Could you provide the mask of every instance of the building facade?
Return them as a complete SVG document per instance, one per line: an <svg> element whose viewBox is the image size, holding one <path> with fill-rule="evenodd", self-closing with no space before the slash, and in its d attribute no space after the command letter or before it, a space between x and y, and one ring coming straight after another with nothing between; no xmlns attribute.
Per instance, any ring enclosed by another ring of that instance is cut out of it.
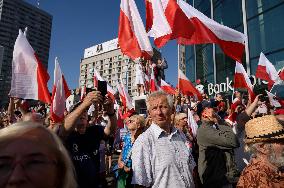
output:
<svg viewBox="0 0 284 188"><path fill-rule="evenodd" d="M93 77L94 73L94 69L115 89L118 82L122 77L123 83L127 85L129 94L131 95L135 94L136 88L134 84L135 78L135 65L133 61L131 61L129 57L123 55L118 45L118 39L114 39L91 47L84 50L84 56L80 63L80 69L79 86L81 87L86 85L87 88L94 88L94 82Z"/></svg>
<svg viewBox="0 0 284 188"><path fill-rule="evenodd" d="M93 81L94 73L94 68L109 84L109 85L115 89L122 77L123 84L127 86L129 95L131 96L136 96L137 92L137 87L135 84L135 62L131 60L128 56L123 55L118 44L118 38L99 44L95 45L84 50L84 56L80 63L80 68L79 87L85 86L88 88L94 88L94 79ZM147 65L152 62L156 63L161 57L161 53L154 48L154 54L151 61L147 61Z"/></svg>
<svg viewBox="0 0 284 188"><path fill-rule="evenodd" d="M18 35L20 29L24 30L26 27L28 28L27 35L28 40L35 51L46 68L48 68L48 63L50 44L51 33L52 23L52 16L48 13L28 3L23 0L0 0L0 46L3 46L4 49L3 58L0 68L0 100L2 104L7 102L8 97L7 97L10 90L11 75L12 67L13 50L15 41Z"/></svg>
<svg viewBox="0 0 284 188"><path fill-rule="evenodd" d="M281 69L284 65L284 26L283 22L284 14L284 0L187 0L187 2L210 18L220 23L248 35L245 51L242 62L249 75L255 75L255 73L260 53L263 52L272 63L273 63L277 70ZM232 80L235 72L235 61L224 54L220 47L218 45L210 44L204 44L202 45L198 45L186 46L184 56L186 69L185 73L193 83L196 79L200 79L204 82L216 84L224 83L228 83L228 80Z"/></svg>

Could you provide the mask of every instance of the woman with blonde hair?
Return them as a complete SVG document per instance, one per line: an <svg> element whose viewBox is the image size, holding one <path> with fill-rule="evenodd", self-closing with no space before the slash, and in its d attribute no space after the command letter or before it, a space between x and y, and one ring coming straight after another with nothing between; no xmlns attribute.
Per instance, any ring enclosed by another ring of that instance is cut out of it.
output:
<svg viewBox="0 0 284 188"><path fill-rule="evenodd" d="M0 130L0 187L33 187L48 188L52 187L57 188L76 188L77 184L75 178L75 172L70 158L67 151L56 134L42 126L43 125L32 122L20 122Z"/></svg>
<svg viewBox="0 0 284 188"><path fill-rule="evenodd" d="M123 139L123 148L118 160L118 171L116 172L117 180L117 187L120 188L126 188L133 187L131 184L132 174L132 170L131 168L132 164L131 157L132 147L134 143L137 138L144 130L145 124L145 120L143 116L138 115L134 115L129 118L127 123L128 127L128 132Z"/></svg>

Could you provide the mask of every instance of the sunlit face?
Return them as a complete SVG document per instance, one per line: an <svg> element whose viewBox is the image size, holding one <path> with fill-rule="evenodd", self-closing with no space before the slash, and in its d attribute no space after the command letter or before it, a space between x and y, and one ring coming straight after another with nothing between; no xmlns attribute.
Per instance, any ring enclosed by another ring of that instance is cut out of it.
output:
<svg viewBox="0 0 284 188"><path fill-rule="evenodd" d="M166 126L170 124L171 122L171 118L172 110L169 105L166 97L164 96L162 96L162 97L154 99L153 98L150 102L149 100L150 105L149 110L149 114L151 118L153 123L157 124L159 126Z"/></svg>
<svg viewBox="0 0 284 188"><path fill-rule="evenodd" d="M182 117L184 118L179 119L177 123L177 127L181 128L182 129L186 128L187 124L188 126L187 117Z"/></svg>
<svg viewBox="0 0 284 188"><path fill-rule="evenodd" d="M140 126L140 124L137 118L129 118L127 122L128 122L128 130L131 131L136 131Z"/></svg>
<svg viewBox="0 0 284 188"><path fill-rule="evenodd" d="M84 133L85 133L88 123L88 116L87 112L84 112L80 117L78 121L77 122L76 128L78 132L83 134Z"/></svg>
<svg viewBox="0 0 284 188"><path fill-rule="evenodd" d="M51 143L50 138L45 134L40 134L39 138L36 138L36 134L31 135L27 134L10 142L6 144L0 148L0 187L11 188L39 188L37 187L45 188L58 187L58 170L56 158L54 152L52 152L48 145ZM41 130L35 130L38 131L44 132Z"/></svg>

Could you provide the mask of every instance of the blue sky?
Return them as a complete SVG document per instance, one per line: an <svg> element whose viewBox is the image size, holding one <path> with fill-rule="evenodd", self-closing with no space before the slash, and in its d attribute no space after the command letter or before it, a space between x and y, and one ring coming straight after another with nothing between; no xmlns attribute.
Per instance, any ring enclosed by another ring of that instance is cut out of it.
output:
<svg viewBox="0 0 284 188"><path fill-rule="evenodd" d="M49 87L51 88L53 78L54 60L56 56L59 58L60 65L70 88L78 87L79 73L79 68L80 60L83 56L84 49L93 45L116 38L118 34L118 27L120 0L85 0L81 1L69 0L40 0L40 9L42 9L53 15L52 34L51 39L49 59L49 69L48 71L51 77L49 81ZM175 86L177 82L177 46L175 41L171 41L161 49L163 56L168 60L169 67L166 71L166 81L168 81ZM145 11L144 0L135 0L142 18L145 22ZM33 5L37 5L37 0L25 0Z"/></svg>

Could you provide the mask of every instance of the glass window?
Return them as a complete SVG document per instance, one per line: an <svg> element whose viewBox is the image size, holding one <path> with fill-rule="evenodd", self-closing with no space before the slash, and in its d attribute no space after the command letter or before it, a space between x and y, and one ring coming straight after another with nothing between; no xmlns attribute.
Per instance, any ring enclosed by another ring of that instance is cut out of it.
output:
<svg viewBox="0 0 284 188"><path fill-rule="evenodd" d="M279 36L283 36L284 30L283 17L284 19L284 3L279 6L252 19L248 21L248 32L249 40L250 58L252 59L259 56L260 52L266 53L270 53L274 51L276 51L280 49L283 49L284 45L284 37Z"/></svg>
<svg viewBox="0 0 284 188"><path fill-rule="evenodd" d="M248 19L259 14L263 12L280 4L281 3L283 3L283 0L248 0L247 2L246 0L247 16Z"/></svg>
<svg viewBox="0 0 284 188"><path fill-rule="evenodd" d="M214 72L213 53L213 45L211 44L207 44L205 45L196 45L196 75L197 79L201 79L203 81L207 80L208 81L214 83Z"/></svg>

